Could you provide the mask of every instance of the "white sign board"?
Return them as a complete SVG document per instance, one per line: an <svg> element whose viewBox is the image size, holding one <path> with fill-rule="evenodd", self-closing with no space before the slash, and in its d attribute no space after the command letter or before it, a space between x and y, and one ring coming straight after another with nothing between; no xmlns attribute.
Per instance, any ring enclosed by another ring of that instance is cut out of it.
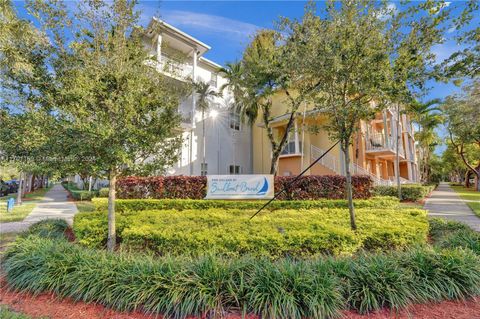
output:
<svg viewBox="0 0 480 319"><path fill-rule="evenodd" d="M274 179L273 175L207 175L207 194L205 199L271 199L274 195Z"/></svg>

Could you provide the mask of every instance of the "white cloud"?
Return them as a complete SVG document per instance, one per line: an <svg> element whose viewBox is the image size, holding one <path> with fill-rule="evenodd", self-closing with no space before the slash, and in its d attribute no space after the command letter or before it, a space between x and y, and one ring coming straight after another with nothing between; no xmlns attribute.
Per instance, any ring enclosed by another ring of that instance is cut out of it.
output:
<svg viewBox="0 0 480 319"><path fill-rule="evenodd" d="M220 16L187 11L173 10L165 10L161 12L161 18L172 25L180 28L185 27L193 27L201 31L225 36L226 37L247 38L260 28L256 25L228 18Z"/></svg>

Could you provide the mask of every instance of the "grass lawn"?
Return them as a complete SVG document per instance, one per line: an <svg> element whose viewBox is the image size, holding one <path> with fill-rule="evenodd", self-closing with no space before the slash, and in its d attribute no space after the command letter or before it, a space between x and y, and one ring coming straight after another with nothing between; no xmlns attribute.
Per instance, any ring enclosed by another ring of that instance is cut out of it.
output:
<svg viewBox="0 0 480 319"><path fill-rule="evenodd" d="M6 207L6 203L9 198L16 198L16 194L13 194L0 198L0 222L8 222L21 221L28 215L29 215L39 201L43 198L45 194L51 187L47 188L38 189L33 192L26 194L23 200L23 204L19 206L15 204L13 211L7 214Z"/></svg>
<svg viewBox="0 0 480 319"><path fill-rule="evenodd" d="M451 186L459 195L462 199L464 199L467 205L473 210L476 215L480 217L480 192L475 191L473 188L466 188L463 186Z"/></svg>

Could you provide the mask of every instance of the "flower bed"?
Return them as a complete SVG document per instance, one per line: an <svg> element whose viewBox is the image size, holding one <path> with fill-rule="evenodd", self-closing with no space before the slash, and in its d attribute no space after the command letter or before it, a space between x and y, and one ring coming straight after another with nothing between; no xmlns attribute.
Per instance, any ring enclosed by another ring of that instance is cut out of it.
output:
<svg viewBox="0 0 480 319"><path fill-rule="evenodd" d="M264 213L249 221L255 210L238 209L176 210L159 210L125 211L117 215L117 236L123 247L138 250L147 249L159 254L183 254L196 255L214 251L223 255L249 255L278 257L285 256L308 256L322 254L344 255L353 253L361 249L395 249L425 243L428 230L428 225L425 211L413 208L405 209L375 209L371 208L357 209L358 232L350 230L348 209L326 208L324 209L294 210L280 209ZM78 213L74 219L74 231L79 242L90 247L104 247L107 237L107 213L102 211L93 213Z"/></svg>
<svg viewBox="0 0 480 319"><path fill-rule="evenodd" d="M165 210L175 209L176 210L183 210L194 209L201 210L214 208L229 209L258 209L264 205L267 201L253 201L237 200L233 201L223 200L203 200L181 199L117 199L115 203L117 211ZM308 209L331 208L347 208L349 203L345 200L332 200L325 199L321 200L276 200L270 203L265 209L267 211L282 209ZM355 200L355 208L396 208L399 204L399 200L395 197L374 197L369 199L363 199ZM105 198L94 198L92 201L97 211L106 211L108 207L108 200Z"/></svg>
<svg viewBox="0 0 480 319"><path fill-rule="evenodd" d="M212 256L197 258L161 258L124 254L113 254L81 247L62 240L55 240L30 236L13 244L4 259L3 266L8 284L15 289L35 293L52 292L61 297L69 297L87 302L96 302L121 311L141 310L149 313L160 314L168 318L185 318L192 315L210 317L218 316L233 309L259 315L263 318L332 318L338 316L342 310L351 309L366 313L386 307L398 309L413 303L426 302L436 302L447 299L465 299L480 294L480 258L468 249L435 250L424 248L386 254L359 255L354 258L323 258L303 260L283 259L275 261L248 257L226 259Z"/></svg>
<svg viewBox="0 0 480 319"><path fill-rule="evenodd" d="M121 178L117 183L117 192L118 198L130 199L135 198L153 198L157 199L168 198L195 199L203 199L206 195L206 177L202 176L176 176L134 177ZM340 199L345 198L345 176L335 175L315 176L311 175L302 177L301 179L288 187L285 193L281 195L281 199L291 200L308 199ZM370 198L372 193L373 183L369 176L357 175L352 176L353 192L354 198L363 199ZM295 176L284 177L276 176L274 188L276 192L281 190L293 180Z"/></svg>

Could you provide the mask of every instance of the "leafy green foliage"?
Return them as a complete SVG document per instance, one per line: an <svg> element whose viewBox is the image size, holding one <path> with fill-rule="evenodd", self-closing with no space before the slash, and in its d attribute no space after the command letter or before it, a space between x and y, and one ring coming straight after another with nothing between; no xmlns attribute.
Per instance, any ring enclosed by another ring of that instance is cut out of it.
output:
<svg viewBox="0 0 480 319"><path fill-rule="evenodd" d="M438 251L426 248L386 254L359 255L354 258L323 258L303 260L283 259L276 261L246 257L225 259L220 257L208 256L193 259L185 257L167 257L155 258L123 253L113 254L81 247L64 241L30 237L17 240L6 254L3 265L8 283L14 289L36 293L48 291L58 295L88 302L97 302L121 311L141 310L150 313L161 314L168 318L185 318L192 315L218 316L226 311L238 309L267 318L331 318L339 316L340 311L351 308L365 314L384 306L398 309L412 303L437 301L445 299L464 299L480 294L480 258L468 250L457 249Z"/></svg>
<svg viewBox="0 0 480 319"><path fill-rule="evenodd" d="M416 201L420 200L424 198L435 189L435 185L406 184L405 184L401 186L402 192L402 200L411 201ZM380 185L374 187L374 194L377 196L391 196L393 197L398 196L397 187L395 186L384 186Z"/></svg>
<svg viewBox="0 0 480 319"><path fill-rule="evenodd" d="M347 222L348 211L344 208L306 209L291 210L279 209L265 213L252 220L248 219L256 210L242 209L226 209L154 210L131 211L127 209L119 214L117 235L122 247L135 250L150 250L162 255L169 254L187 254L196 255L211 251L225 255L249 255L278 257L285 256L310 256L324 253L336 255L352 254L361 249L397 249L425 243L428 230L425 211L417 209L368 208L360 209L358 233L351 231ZM92 247L101 247L105 245L107 226L107 221L105 211L93 213L81 213L76 215L74 221L74 231L80 243Z"/></svg>
<svg viewBox="0 0 480 319"><path fill-rule="evenodd" d="M39 236L43 238L60 239L65 239L65 232L69 226L65 220L61 219L46 219L48 220L43 220L36 223L30 226L28 230L21 234L22 237L25 237L33 235L35 236Z"/></svg>
<svg viewBox="0 0 480 319"><path fill-rule="evenodd" d="M203 210L212 208L231 209L236 209L240 210L245 209L258 209L267 201L255 201L237 200L233 201L223 200L202 200L180 199L117 199L115 202L117 211L125 211L158 210L189 210L193 209L198 210ZM266 211L270 210L287 209L309 209L332 208L347 208L348 204L346 200L277 200L269 204L265 209ZM396 208L399 204L398 198L393 197L374 197L370 199L355 200L356 207L361 208ZM104 198L94 198L92 201L97 211L105 211L108 207L108 201Z"/></svg>
<svg viewBox="0 0 480 319"><path fill-rule="evenodd" d="M108 196L109 190L108 188L102 188L100 189L99 189L98 193L98 197L105 198L109 197Z"/></svg>
<svg viewBox="0 0 480 319"><path fill-rule="evenodd" d="M465 224L453 221L446 221L442 219L432 219L430 222L430 228L429 232L430 236L434 242L434 245L438 247L445 248L460 247L472 250L474 252L478 255L480 255L480 233L473 231L470 227Z"/></svg>
<svg viewBox="0 0 480 319"><path fill-rule="evenodd" d="M73 183L69 182L67 183L63 182L62 185L65 189L69 191L69 192L73 198L73 199L81 201L86 200L90 200L95 197L97 196L98 192L96 191L81 190Z"/></svg>

